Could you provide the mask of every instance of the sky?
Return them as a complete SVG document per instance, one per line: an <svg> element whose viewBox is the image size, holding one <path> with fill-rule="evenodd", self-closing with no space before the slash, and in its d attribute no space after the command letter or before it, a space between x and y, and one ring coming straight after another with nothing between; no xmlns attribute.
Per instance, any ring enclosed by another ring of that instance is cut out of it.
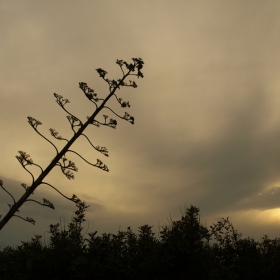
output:
<svg viewBox="0 0 280 280"><path fill-rule="evenodd" d="M27 115L43 122L38 131L51 140L61 149L64 145L50 136L49 128L54 128L64 137L70 139L72 132L64 111L55 103L54 92L70 100L67 109L82 120L93 113L95 107L87 99L79 88L79 82L85 82L102 98L108 95L108 87L94 69L103 68L111 80L121 78L122 74L115 59L122 59L128 62L134 57L144 59L143 79L136 79L137 89L125 88L117 92L118 96L132 105L126 112L135 117L135 125L118 119L117 129L91 126L84 132L94 144L107 147L109 152L108 158L97 152L83 139L78 139L72 148L93 164L98 157L109 167L109 173L88 165L73 153L66 156L79 167L74 180L68 180L56 166L45 180L70 197L75 194L89 205L84 232L115 233L130 226L135 233L144 224L152 225L155 232L172 220L179 220L185 207L192 205L199 207L202 223L208 226L227 216L238 231L257 240L267 233L270 238L279 237L280 229L280 79L280 35L279 1L270 0L219 0L133 1L129 0L29 1L1 0L0 5L0 127L0 176L6 189L18 200L24 192L21 183L31 184L31 176L21 166L15 157L19 151L24 151L44 169L55 156L54 148L34 131L27 121ZM59 223L66 226L76 209L75 204L62 197L48 186L42 185L36 189L33 199L48 198L55 206L55 210L27 201L20 209L20 215L34 218L37 224L33 225L13 217L0 233L0 244L15 246L37 234L42 236L47 243L49 225ZM11 198L2 190L0 194L0 214L6 215ZM109 104L118 113L123 115L125 110L112 99ZM30 167L35 177L39 175L38 167Z"/></svg>

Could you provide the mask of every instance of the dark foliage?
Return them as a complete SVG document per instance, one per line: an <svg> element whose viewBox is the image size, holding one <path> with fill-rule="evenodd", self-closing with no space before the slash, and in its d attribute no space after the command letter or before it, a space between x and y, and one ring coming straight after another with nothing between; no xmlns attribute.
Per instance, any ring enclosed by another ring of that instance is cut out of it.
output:
<svg viewBox="0 0 280 280"><path fill-rule="evenodd" d="M146 225L139 227L137 234L132 231L130 227L125 231L120 231L116 234L103 234L97 237L97 232L89 233L86 239L82 233L83 229L82 224L85 220L85 211L88 206L79 201L76 205L78 209L67 229L62 229L59 224L50 225L50 242L48 246L43 246L40 236L35 235L30 242L24 242L16 248L6 247L0 253L0 271L1 279L155 279L273 279L280 279L280 237L272 240L265 236L258 242L251 238L242 238L242 235L235 230L231 222L225 218L208 228L199 222L199 209L193 206L187 208L179 221L172 221L169 226L164 226L160 233L160 239L156 238L151 226Z"/></svg>

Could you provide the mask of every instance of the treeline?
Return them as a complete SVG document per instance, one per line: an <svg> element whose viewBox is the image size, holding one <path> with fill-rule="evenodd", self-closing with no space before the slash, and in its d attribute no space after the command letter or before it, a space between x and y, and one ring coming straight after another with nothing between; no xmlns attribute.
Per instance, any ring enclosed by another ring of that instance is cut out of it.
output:
<svg viewBox="0 0 280 280"><path fill-rule="evenodd" d="M43 245L41 236L35 235L30 242L24 242L16 248L6 247L0 252L0 279L126 279L157 279L161 280L168 279L250 279L280 279L280 238L270 239L265 235L259 242L249 238L242 238L242 234L238 233L228 219L223 219L209 228L199 223L199 208L192 206L187 208L180 221L172 221L169 226L164 226L160 232L159 238L156 238L151 226L146 225L139 227L138 233L134 233L129 227L126 231L120 231L116 234L103 234L97 237L97 232L87 234L87 237L82 234L82 224L85 220L85 211L87 207L84 203L80 203L73 219L66 229L62 229L59 224L50 225L50 238L49 245Z"/></svg>

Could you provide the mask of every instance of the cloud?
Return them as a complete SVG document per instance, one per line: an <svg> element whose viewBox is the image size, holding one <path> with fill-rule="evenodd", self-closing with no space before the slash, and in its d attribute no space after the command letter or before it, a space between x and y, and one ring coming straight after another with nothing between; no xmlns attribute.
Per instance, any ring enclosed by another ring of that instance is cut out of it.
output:
<svg viewBox="0 0 280 280"><path fill-rule="evenodd" d="M91 162L100 157L109 168L109 173L92 168L74 155L69 155L79 168L75 181L68 181L57 168L48 176L48 180L70 197L74 193L92 206L87 211L91 226L100 231L117 230L119 225L136 227L144 223L156 224L158 220L165 221L169 211L180 219L180 207L191 204L200 207L203 215L212 219L230 214L243 226L247 214L277 208L278 189L271 195L269 189L279 185L279 88L279 17L277 13L279 4L274 1L234 2L228 3L214 0L208 3L204 1L179 1L175 6L169 1L154 2L142 1L138 3L109 1L97 3L90 1L69 1L67 6L57 2L49 3L8 1L1 3L0 31L2 35L0 56L1 66L0 122L2 135L0 139L1 151L0 173L5 176L4 183L17 198L24 192L20 184L31 178L21 169L14 157L19 149L25 151L32 156L33 160L44 168L54 156L54 149L40 137L28 126L26 117L30 115L41 121L40 132L50 138L49 127L55 128L63 137L72 138L71 130L65 117L66 113L57 106L53 97L53 91L70 100L67 109L83 121L94 109L77 86L79 82L86 82L103 98L108 92L107 85L97 75L95 69L100 67L108 71L108 78L120 78L121 72L115 64L116 59L129 59L136 56L144 59L144 79L137 80L138 88L119 91L118 96L131 103L130 114L135 117L135 126L119 121L117 129L89 127L85 133L95 144L108 147L110 158L104 158L84 141L79 139L73 148ZM34 195L40 200L44 196L56 205L55 211L30 203L21 208L24 215L34 216L39 225L34 228L13 219L0 235L7 240L20 240L23 232L31 234L55 221L64 213L69 221L75 206L44 186ZM10 202L9 196L3 192L0 198L0 211L5 212ZM112 102L112 108L122 115L122 109ZM62 148L62 143L54 142L58 147ZM259 226L264 223L262 219L258 219ZM38 171L31 169L37 175Z"/></svg>

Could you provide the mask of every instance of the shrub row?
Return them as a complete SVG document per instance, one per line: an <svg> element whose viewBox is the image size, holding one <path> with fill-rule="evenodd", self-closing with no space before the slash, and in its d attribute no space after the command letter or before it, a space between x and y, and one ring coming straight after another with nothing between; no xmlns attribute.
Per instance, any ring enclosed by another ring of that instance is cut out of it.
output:
<svg viewBox="0 0 280 280"><path fill-rule="evenodd" d="M0 271L1 279L137 279L221 279L280 279L280 237L272 240L265 235L259 242L251 238L242 238L241 234L236 231L229 219L223 219L209 228L199 223L199 209L193 206L187 208L180 221L174 221L168 226L164 226L160 232L160 237L156 238L150 225L140 226L137 234L129 228L125 231L120 231L116 234L103 234L97 237L97 232L89 233L86 239L82 234L82 224L85 220L85 211L87 207L84 203L80 203L73 219L66 230L62 230L59 224L49 226L51 235L49 245L42 245L41 236L35 235L30 242L24 242L15 248L7 246L0 253Z"/></svg>

